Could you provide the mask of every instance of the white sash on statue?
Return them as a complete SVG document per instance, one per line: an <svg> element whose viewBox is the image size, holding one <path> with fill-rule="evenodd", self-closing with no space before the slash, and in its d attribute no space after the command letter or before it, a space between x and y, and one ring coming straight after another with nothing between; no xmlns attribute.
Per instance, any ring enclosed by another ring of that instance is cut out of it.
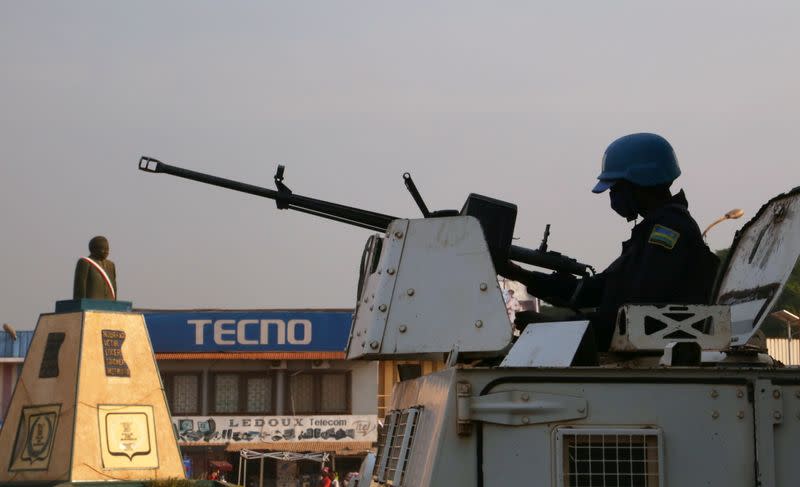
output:
<svg viewBox="0 0 800 487"><path fill-rule="evenodd" d="M116 299L115 291L113 286L109 277L103 268L95 261L88 257L83 257L81 258L91 265L100 273L109 289L113 298Z"/></svg>

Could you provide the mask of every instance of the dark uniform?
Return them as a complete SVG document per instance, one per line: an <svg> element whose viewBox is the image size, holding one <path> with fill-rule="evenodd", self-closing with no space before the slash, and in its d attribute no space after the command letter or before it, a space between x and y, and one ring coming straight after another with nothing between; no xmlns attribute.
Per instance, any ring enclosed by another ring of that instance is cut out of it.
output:
<svg viewBox="0 0 800 487"><path fill-rule="evenodd" d="M622 253L606 270L592 277L575 279L554 275L528 283L531 293L546 300L550 298L575 308L597 308L591 319L599 351L608 350L613 333L618 309L623 305L631 303L668 304L705 304L709 302L719 262L703 240L699 227L689 213L687 200L682 190L672 197L666 204L649 212L645 218L632 229L631 238L622 244Z"/></svg>

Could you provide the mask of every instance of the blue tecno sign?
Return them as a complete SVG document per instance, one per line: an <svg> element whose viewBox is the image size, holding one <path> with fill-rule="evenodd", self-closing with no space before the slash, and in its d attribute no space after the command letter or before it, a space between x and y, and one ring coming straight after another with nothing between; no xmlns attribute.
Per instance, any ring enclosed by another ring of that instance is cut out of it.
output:
<svg viewBox="0 0 800 487"><path fill-rule="evenodd" d="M348 340L352 316L350 311L290 311L206 311L176 312L143 312L145 320L155 352L232 352L280 351L287 352L328 351L344 351Z"/></svg>

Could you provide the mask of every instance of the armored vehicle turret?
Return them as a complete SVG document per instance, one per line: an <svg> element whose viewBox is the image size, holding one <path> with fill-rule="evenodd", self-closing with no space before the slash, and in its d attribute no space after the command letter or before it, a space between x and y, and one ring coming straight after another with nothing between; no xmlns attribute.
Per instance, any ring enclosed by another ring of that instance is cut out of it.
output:
<svg viewBox="0 0 800 487"><path fill-rule="evenodd" d="M478 195L470 195L460 211L428 212L412 182L406 182L427 219L402 219L294 195L284 186L282 169L276 175L277 191L221 179L142 158L140 169L163 172L275 199L279 208L295 209L379 231L368 239L358 276L358 292L347 355L350 359L389 360L411 358L447 357L448 369L397 384L379 438L373 465L357 486L460 487L532 485L563 486L791 486L800 484L800 464L794 460L800 449L800 370L778 364L752 341L780 294L800 253L800 187L771 199L737 234L717 282L712 303L700 305L661 303L624 305L619 311L610 351L599 355L587 345L588 320L533 324L516 338L497 283L497 265L507 259L576 274L592 273L592 268L564 256L510 245L517 206Z"/></svg>

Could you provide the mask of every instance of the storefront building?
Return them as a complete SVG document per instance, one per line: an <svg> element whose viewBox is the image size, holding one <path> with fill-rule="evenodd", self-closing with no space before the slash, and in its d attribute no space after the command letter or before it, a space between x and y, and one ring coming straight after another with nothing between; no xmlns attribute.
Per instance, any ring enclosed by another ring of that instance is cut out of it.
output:
<svg viewBox="0 0 800 487"><path fill-rule="evenodd" d="M263 464L250 462L247 473L247 485L258 485L288 487L314 485L321 467L318 454L328 454L327 466L333 467L343 478L348 472L357 471L361 461L377 439L378 366L375 362L344 360L351 320L351 310L158 311L143 310L168 400L178 441L192 477L202 477L217 468L230 480L237 481L241 450L284 453L299 460L286 461L269 458Z"/></svg>
<svg viewBox="0 0 800 487"><path fill-rule="evenodd" d="M10 404L13 391L19 377L27 350L33 335L33 331L0 331L0 427L2 426L8 408Z"/></svg>

